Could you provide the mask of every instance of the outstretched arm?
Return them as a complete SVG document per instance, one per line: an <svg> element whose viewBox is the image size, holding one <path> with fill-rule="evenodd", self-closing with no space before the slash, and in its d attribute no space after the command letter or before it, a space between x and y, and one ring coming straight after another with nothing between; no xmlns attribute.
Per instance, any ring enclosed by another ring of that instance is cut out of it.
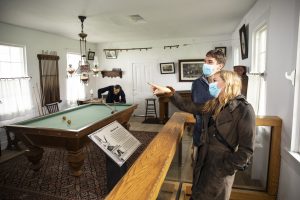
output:
<svg viewBox="0 0 300 200"><path fill-rule="evenodd" d="M123 103L126 103L126 99L125 94L123 90L120 91L121 101L119 102Z"/></svg>
<svg viewBox="0 0 300 200"><path fill-rule="evenodd" d="M151 89L154 95L162 95L171 96L172 94L172 92L170 88L157 85L152 83L148 83L151 87Z"/></svg>
<svg viewBox="0 0 300 200"><path fill-rule="evenodd" d="M108 91L109 91L109 90L111 86L107 86L109 87L106 87L98 89L98 98L101 98L102 93L104 93Z"/></svg>
<svg viewBox="0 0 300 200"><path fill-rule="evenodd" d="M198 114L200 111L201 113L202 104L196 104L192 102L193 101L187 99L183 99L180 95L176 93L174 89L171 87L165 87L150 83L148 83L151 87L153 94L157 95L158 96L162 95L170 97L171 102L179 109L183 111L188 112L194 114Z"/></svg>

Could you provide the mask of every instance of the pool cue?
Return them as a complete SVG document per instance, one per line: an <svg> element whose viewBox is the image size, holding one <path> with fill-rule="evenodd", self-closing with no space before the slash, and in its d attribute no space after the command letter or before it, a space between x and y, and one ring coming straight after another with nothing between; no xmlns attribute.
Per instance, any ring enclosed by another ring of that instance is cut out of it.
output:
<svg viewBox="0 0 300 200"><path fill-rule="evenodd" d="M39 104L43 115L45 115L45 114L42 104L42 98L39 86L38 87L38 83L36 83L37 89L37 93L39 97L39 100L40 104Z"/></svg>
<svg viewBox="0 0 300 200"><path fill-rule="evenodd" d="M111 106L104 102L102 103L109 108L111 110L112 110L111 114L112 114L117 110L114 110Z"/></svg>
<svg viewBox="0 0 300 200"><path fill-rule="evenodd" d="M38 110L39 115L41 116L41 112L40 109L36 95L34 86L31 88L33 88L33 92L36 102Z"/></svg>

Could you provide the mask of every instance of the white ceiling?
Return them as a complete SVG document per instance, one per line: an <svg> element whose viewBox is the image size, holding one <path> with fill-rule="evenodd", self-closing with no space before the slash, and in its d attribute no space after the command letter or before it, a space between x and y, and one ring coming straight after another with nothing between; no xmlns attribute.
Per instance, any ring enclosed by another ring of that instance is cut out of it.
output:
<svg viewBox="0 0 300 200"><path fill-rule="evenodd" d="M79 39L78 33L81 31L81 23L77 16L81 15L88 16L84 23L84 32L88 34L87 39L88 42L114 42L165 39L168 38L182 38L232 34L244 15L249 11L257 0L0 0L0 22L26 27L63 36L74 39ZM140 15L145 19L146 23L134 23L129 17L129 15Z"/></svg>

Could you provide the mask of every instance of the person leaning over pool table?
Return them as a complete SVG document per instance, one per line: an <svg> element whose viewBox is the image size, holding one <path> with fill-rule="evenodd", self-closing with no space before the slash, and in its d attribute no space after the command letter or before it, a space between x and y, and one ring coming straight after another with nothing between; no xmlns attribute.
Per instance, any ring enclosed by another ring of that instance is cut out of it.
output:
<svg viewBox="0 0 300 200"><path fill-rule="evenodd" d="M108 94L106 98L106 103L126 103L126 99L125 94L120 85L112 85L110 86L98 89L98 98L102 98L102 94L106 92L108 92Z"/></svg>

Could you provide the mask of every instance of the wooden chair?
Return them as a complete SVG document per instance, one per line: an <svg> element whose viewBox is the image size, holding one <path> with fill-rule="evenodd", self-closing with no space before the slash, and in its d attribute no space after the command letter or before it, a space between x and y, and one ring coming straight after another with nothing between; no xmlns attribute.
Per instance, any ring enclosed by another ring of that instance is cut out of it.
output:
<svg viewBox="0 0 300 200"><path fill-rule="evenodd" d="M45 104L46 107L49 113L50 115L50 113L54 113L59 111L58 102L54 102L54 103Z"/></svg>

